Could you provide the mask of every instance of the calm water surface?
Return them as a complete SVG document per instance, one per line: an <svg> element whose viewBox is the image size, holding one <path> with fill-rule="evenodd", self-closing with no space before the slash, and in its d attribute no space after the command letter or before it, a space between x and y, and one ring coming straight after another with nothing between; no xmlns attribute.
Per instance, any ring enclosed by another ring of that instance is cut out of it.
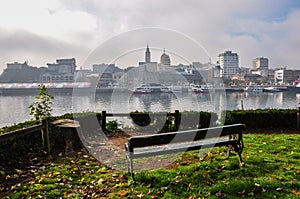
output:
<svg viewBox="0 0 300 199"><path fill-rule="evenodd" d="M244 109L284 108L282 109L296 108L300 100L300 94L288 92L270 93L222 93L217 92L215 93L203 94L181 93L146 94L133 95L126 93L107 93L92 95L75 96L69 95L54 95L53 106L53 114L56 115L73 112L92 111L96 111L100 112L104 110L115 113L126 113L138 110L138 111L167 112L178 110L183 111L187 110L202 111L210 111L219 113L224 110L230 110L241 109L243 103ZM27 96L0 96L0 127L10 125L28 120L31 118L28 107L34 100L35 96L25 95Z"/></svg>

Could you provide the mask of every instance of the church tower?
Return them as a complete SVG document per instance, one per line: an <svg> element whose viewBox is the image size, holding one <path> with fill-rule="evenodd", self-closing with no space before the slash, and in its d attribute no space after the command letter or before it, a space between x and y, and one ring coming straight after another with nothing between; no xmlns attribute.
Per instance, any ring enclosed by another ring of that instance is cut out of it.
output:
<svg viewBox="0 0 300 199"><path fill-rule="evenodd" d="M150 63L151 61L151 52L150 52L148 44L147 45L147 46L145 54L145 61L146 63Z"/></svg>

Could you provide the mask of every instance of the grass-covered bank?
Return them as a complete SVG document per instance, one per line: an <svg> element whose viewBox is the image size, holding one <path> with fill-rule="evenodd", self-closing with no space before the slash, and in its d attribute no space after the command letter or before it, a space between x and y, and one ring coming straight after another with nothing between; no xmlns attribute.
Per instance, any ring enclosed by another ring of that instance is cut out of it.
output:
<svg viewBox="0 0 300 199"><path fill-rule="evenodd" d="M300 152L299 141L300 135L296 134L248 134L244 136L245 147L243 156L246 166L240 169L236 155L232 155L229 160L226 160L226 148L214 148L204 160L199 160L198 151L186 153L184 158L179 158L171 169L163 169L136 175L136 181L134 184L127 173L112 170L102 165L84 151L79 152L70 157L64 157L46 162L42 165L34 165L29 171L32 177L26 182L20 183L9 187L10 192L7 198L85 198L186 198L300 198ZM18 175L22 175L22 171L15 171ZM3 170L0 175L7 175Z"/></svg>

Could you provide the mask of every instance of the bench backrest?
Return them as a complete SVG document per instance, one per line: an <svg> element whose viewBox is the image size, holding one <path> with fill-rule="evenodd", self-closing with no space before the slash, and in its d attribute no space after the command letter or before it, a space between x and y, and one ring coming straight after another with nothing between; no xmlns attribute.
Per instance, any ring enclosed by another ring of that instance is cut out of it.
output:
<svg viewBox="0 0 300 199"><path fill-rule="evenodd" d="M165 145L171 143L176 143L189 142L212 138L221 137L230 135L237 134L239 135L238 139L242 139L242 132L245 128L245 124L235 124L231 125L221 126L216 127L199 129L174 132L158 134L141 136L137 136L129 138L128 143L129 152L133 152L133 149L139 147L143 147L159 145Z"/></svg>

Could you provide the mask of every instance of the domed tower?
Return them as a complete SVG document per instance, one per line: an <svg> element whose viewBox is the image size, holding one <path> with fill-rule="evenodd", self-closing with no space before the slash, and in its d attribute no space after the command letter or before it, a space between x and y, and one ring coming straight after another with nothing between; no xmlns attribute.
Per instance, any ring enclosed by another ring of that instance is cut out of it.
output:
<svg viewBox="0 0 300 199"><path fill-rule="evenodd" d="M165 65L170 66L171 64L170 58L169 55L168 56L165 52L165 48L163 51L163 55L162 53L160 61L161 65Z"/></svg>

